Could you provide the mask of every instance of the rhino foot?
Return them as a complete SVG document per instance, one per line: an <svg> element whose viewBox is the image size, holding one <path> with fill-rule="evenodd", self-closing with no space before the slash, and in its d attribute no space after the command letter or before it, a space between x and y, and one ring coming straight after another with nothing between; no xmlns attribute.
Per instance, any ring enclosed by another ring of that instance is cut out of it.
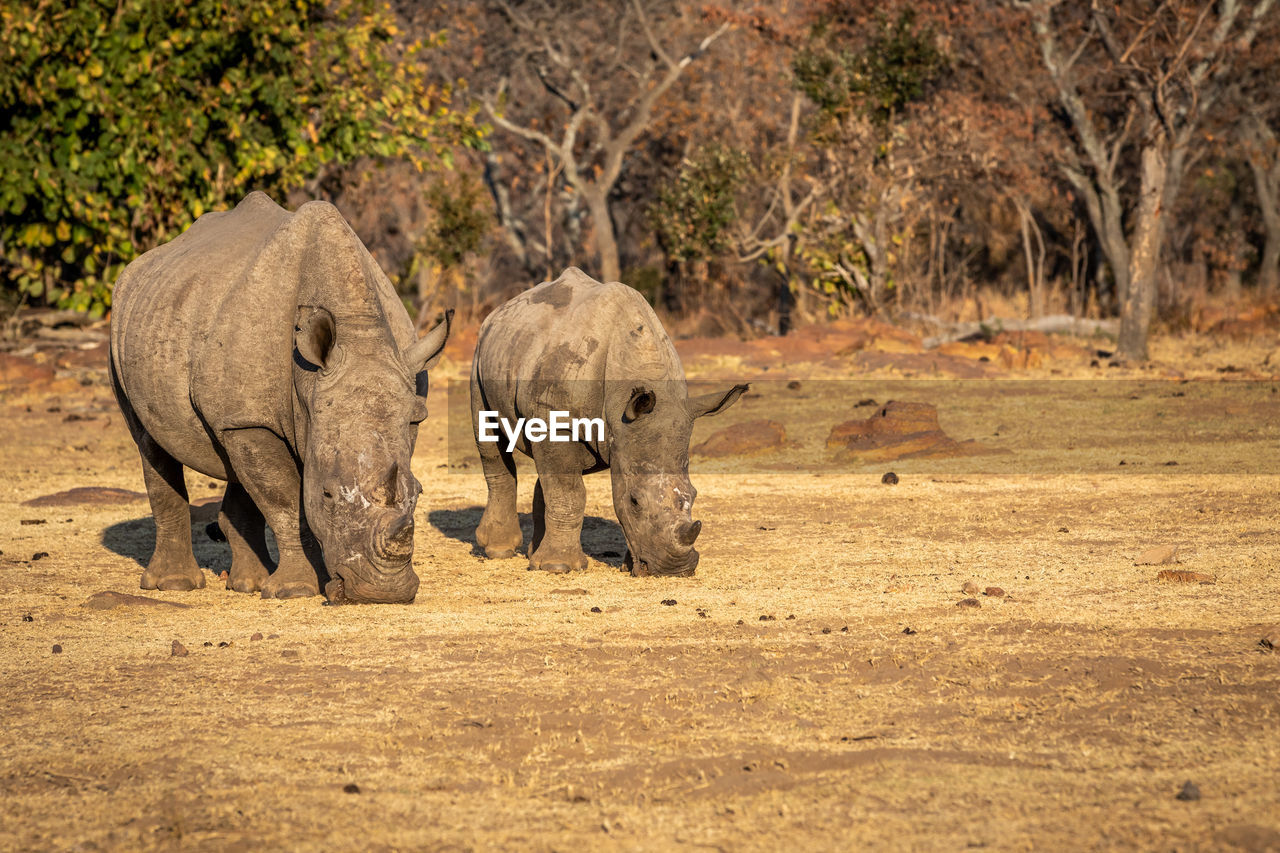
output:
<svg viewBox="0 0 1280 853"><path fill-rule="evenodd" d="M180 569L146 568L141 577L140 588L147 590L176 591L189 591L205 587L205 580L202 571L193 564L191 567Z"/></svg>
<svg viewBox="0 0 1280 853"><path fill-rule="evenodd" d="M508 559L513 558L516 554L515 550L511 548L501 549L497 549L485 548L485 554L486 558L493 559Z"/></svg>
<svg viewBox="0 0 1280 853"><path fill-rule="evenodd" d="M544 563L537 567L530 565L529 571L539 570L555 574L568 574L574 570L566 563Z"/></svg>
<svg viewBox="0 0 1280 853"><path fill-rule="evenodd" d="M226 583L226 588L241 593L251 594L262 590L269 577L265 569L260 573L237 575L234 566Z"/></svg>
<svg viewBox="0 0 1280 853"><path fill-rule="evenodd" d="M275 598L280 599L297 598L318 595L320 591L318 580L314 571L307 565L287 564L277 568L266 580L262 587L261 597L265 599Z"/></svg>

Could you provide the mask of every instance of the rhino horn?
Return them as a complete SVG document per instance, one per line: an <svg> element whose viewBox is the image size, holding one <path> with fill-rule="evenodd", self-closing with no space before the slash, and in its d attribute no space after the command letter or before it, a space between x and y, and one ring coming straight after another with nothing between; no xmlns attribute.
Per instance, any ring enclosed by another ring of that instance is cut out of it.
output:
<svg viewBox="0 0 1280 853"><path fill-rule="evenodd" d="M694 521L684 527L678 534L677 538L681 545L688 547L692 546L700 534L702 527L701 521Z"/></svg>
<svg viewBox="0 0 1280 853"><path fill-rule="evenodd" d="M412 512L407 512L393 517L383 530L378 542L377 550L379 557L388 562L405 562L412 554L414 530L414 521Z"/></svg>

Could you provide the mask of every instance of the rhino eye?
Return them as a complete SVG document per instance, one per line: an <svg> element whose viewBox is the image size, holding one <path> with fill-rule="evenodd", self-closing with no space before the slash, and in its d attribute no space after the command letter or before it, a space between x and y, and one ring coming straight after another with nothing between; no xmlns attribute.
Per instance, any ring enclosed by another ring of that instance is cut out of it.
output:
<svg viewBox="0 0 1280 853"><path fill-rule="evenodd" d="M640 504L637 498L633 494L630 498L630 503L633 509L639 509Z"/></svg>
<svg viewBox="0 0 1280 853"><path fill-rule="evenodd" d="M326 488L323 492L323 497L326 499L332 500L333 496L331 492Z"/></svg>

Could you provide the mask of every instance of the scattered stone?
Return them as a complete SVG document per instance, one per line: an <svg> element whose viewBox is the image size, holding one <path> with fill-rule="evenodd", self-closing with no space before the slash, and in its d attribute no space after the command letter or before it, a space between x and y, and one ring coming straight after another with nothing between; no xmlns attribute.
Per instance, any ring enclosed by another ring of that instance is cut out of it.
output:
<svg viewBox="0 0 1280 853"><path fill-rule="evenodd" d="M1186 781L1180 790L1176 795L1176 799L1182 801L1197 801L1201 799L1201 793L1199 788L1192 781Z"/></svg>
<svg viewBox="0 0 1280 853"><path fill-rule="evenodd" d="M204 647L212 647L213 643L210 641L205 641L203 644Z"/></svg>
<svg viewBox="0 0 1280 853"><path fill-rule="evenodd" d="M943 433L939 425L936 406L926 403L889 401L869 418L844 422L834 427L828 437L827 447L838 451L838 458L865 462L894 460L908 458L938 458L981 454L991 452L974 441L958 442Z"/></svg>
<svg viewBox="0 0 1280 853"><path fill-rule="evenodd" d="M108 505L147 500L147 494L113 487L76 487L71 489L37 497L23 502L23 506L38 506Z"/></svg>
<svg viewBox="0 0 1280 853"><path fill-rule="evenodd" d="M1260 645L1268 649L1275 649L1280 648L1280 627L1273 627L1263 636L1259 642Z"/></svg>
<svg viewBox="0 0 1280 853"><path fill-rule="evenodd" d="M902 632L905 635L914 635L918 633L918 632L910 627L905 627Z"/></svg>
<svg viewBox="0 0 1280 853"><path fill-rule="evenodd" d="M976 582L969 580L962 585L961 591L967 595L971 596L976 595L981 591Z"/></svg>
<svg viewBox="0 0 1280 853"><path fill-rule="evenodd" d="M583 588L560 588L549 591L553 595L568 595L572 596L583 595L587 595L588 591Z"/></svg>
<svg viewBox="0 0 1280 853"><path fill-rule="evenodd" d="M797 390L801 388L801 383L797 380L792 380L787 383L787 388L791 390Z"/></svg>
<svg viewBox="0 0 1280 853"><path fill-rule="evenodd" d="M32 562L41 560L50 556L48 551L40 551L34 553L31 558Z"/></svg>
<svg viewBox="0 0 1280 853"><path fill-rule="evenodd" d="M1001 598L1005 596L1005 592L1002 588L994 586L984 588L983 595L988 597Z"/></svg>
<svg viewBox="0 0 1280 853"><path fill-rule="evenodd" d="M755 420L731 425L712 434L708 439L692 448L692 452L709 457L718 457L736 455L745 455L775 451L784 448L787 442L786 430L782 424L771 420Z"/></svg>
<svg viewBox="0 0 1280 853"><path fill-rule="evenodd" d="M349 783L343 787L344 793L351 794L360 794L361 790L359 786L355 783Z"/></svg>
<svg viewBox="0 0 1280 853"><path fill-rule="evenodd" d="M979 608L982 606L980 601L975 598L967 598L957 602L956 606L962 608Z"/></svg>
<svg viewBox="0 0 1280 853"><path fill-rule="evenodd" d="M590 612L595 613L603 613L602 609L598 606L594 606L590 608Z"/></svg>
<svg viewBox="0 0 1280 853"><path fill-rule="evenodd" d="M1058 528L1058 532L1061 533L1068 533L1069 531L1068 527L1063 526Z"/></svg>
<svg viewBox="0 0 1280 853"><path fill-rule="evenodd" d="M1216 578L1210 575L1198 572L1183 570L1163 570L1157 573L1157 579L1164 581L1183 583L1193 583L1212 584L1216 582Z"/></svg>
<svg viewBox="0 0 1280 853"><path fill-rule="evenodd" d="M842 634L843 633L848 633L849 630L847 626L843 626L841 629Z"/></svg>
<svg viewBox="0 0 1280 853"><path fill-rule="evenodd" d="M794 614L790 614L785 618L788 620L795 620L795 617L796 618Z"/></svg>
<svg viewBox="0 0 1280 853"><path fill-rule="evenodd" d="M250 641L259 641L263 639L263 634L260 632L256 632L250 636Z"/></svg>
<svg viewBox="0 0 1280 853"><path fill-rule="evenodd" d="M831 628L829 627L824 626L821 630L822 635L823 634L830 634L831 632Z"/></svg>
<svg viewBox="0 0 1280 853"><path fill-rule="evenodd" d="M25 614L21 617L21 621L30 623L34 621L33 615L29 614Z"/></svg>
<svg viewBox="0 0 1280 853"><path fill-rule="evenodd" d="M219 648L224 648L229 647L234 644L229 641L221 641L217 644Z"/></svg>
<svg viewBox="0 0 1280 853"><path fill-rule="evenodd" d="M776 621L776 617L773 615L766 614L759 617L759 621Z"/></svg>
<svg viewBox="0 0 1280 853"><path fill-rule="evenodd" d="M895 485L899 483L899 476L894 472L891 471L886 473L882 476L881 483L889 485Z"/></svg>
<svg viewBox="0 0 1280 853"><path fill-rule="evenodd" d="M56 655L57 654L61 654L63 651L63 647L59 644L54 644L52 647L52 653Z"/></svg>
<svg viewBox="0 0 1280 853"><path fill-rule="evenodd" d="M173 639L171 647L171 656L176 657L184 657L189 655L188 649L180 642L176 639Z"/></svg>
<svg viewBox="0 0 1280 853"><path fill-rule="evenodd" d="M1163 545L1149 549L1138 556L1135 561L1135 565L1159 565L1172 564L1182 562L1177 558L1180 545Z"/></svg>
<svg viewBox="0 0 1280 853"><path fill-rule="evenodd" d="M20 519L20 525L22 526L39 525L48 523L46 519L40 518L42 519Z"/></svg>
<svg viewBox="0 0 1280 853"><path fill-rule="evenodd" d="M873 407L878 405L877 401L873 398L863 398L855 404L855 408L869 407Z"/></svg>
<svg viewBox="0 0 1280 853"><path fill-rule="evenodd" d="M286 649L281 651L281 656L287 658L295 658L299 657L299 651L295 649Z"/></svg>
<svg viewBox="0 0 1280 853"><path fill-rule="evenodd" d="M187 609L191 606L184 603L167 601L143 596L113 591L102 591L93 594L82 603L82 607L99 610L106 610L126 606L165 606L183 609Z"/></svg>
<svg viewBox="0 0 1280 853"><path fill-rule="evenodd" d="M661 601L661 605L668 606L675 606L678 602L674 599L665 599Z"/></svg>

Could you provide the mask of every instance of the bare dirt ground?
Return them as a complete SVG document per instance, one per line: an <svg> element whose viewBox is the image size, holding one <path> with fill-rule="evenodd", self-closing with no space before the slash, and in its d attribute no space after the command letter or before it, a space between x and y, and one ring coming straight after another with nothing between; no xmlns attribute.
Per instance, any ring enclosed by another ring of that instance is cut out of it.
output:
<svg viewBox="0 0 1280 853"><path fill-rule="evenodd" d="M767 378L730 415L699 424L694 443L730 422L768 417L787 426L787 445L749 458L693 461L703 560L694 579L633 578L618 571L624 546L603 474L588 478L587 571L567 577L527 572L525 560L484 561L472 552L485 484L452 432L460 429L449 381L465 375L465 339L438 376L414 464L421 483L415 563L423 584L412 606L326 607L321 600L266 601L225 591L217 579L230 554L203 535L213 504L195 510L197 557L209 570L207 588L99 610L85 602L103 590L134 594L154 537L135 451L102 379L100 349L34 354L47 370L30 377L11 359L0 409L0 716L0 848L101 850L660 849L1005 849L1280 850L1280 654L1259 643L1280 621L1280 341L1272 332L1243 344L1160 340L1153 369L1109 369L1084 345L1031 367L872 343L741 348L683 347L692 376ZM834 465L824 439L834 423L871 413L861 398L927 400L948 434L994 451L975 457ZM1177 545L1180 565L1134 565L1143 551ZM1156 578L1166 568L1201 572L1213 582L1173 583ZM217 499L217 485L190 475L193 500ZM98 489L51 502L28 502L80 487ZM532 476L520 483L526 511ZM1177 798L1189 781L1199 798Z"/></svg>

